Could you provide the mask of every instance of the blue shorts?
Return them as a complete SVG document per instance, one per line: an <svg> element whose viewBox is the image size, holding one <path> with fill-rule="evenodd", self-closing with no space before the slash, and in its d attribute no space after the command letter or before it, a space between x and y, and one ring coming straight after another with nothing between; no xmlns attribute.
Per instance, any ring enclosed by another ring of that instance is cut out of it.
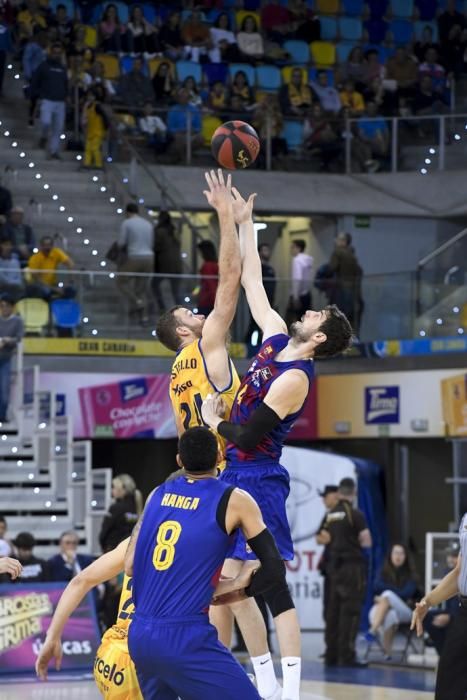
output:
<svg viewBox="0 0 467 700"><path fill-rule="evenodd" d="M294 559L293 543L286 511L286 503L290 490L290 478L286 469L277 463L258 464L245 467L241 466L227 466L219 478L235 487L245 490L255 499L259 506L265 523L274 537L280 553L283 559L288 561ZM239 530L236 535L231 549L226 557L242 560L256 560L255 555L248 546L242 532Z"/></svg>
<svg viewBox="0 0 467 700"><path fill-rule="evenodd" d="M206 614L183 619L145 618L136 614L129 628L128 644L131 657L135 665L139 683L144 700L175 700L179 697L188 700L261 700L258 692L240 665L229 651L219 642L216 629L210 624Z"/></svg>

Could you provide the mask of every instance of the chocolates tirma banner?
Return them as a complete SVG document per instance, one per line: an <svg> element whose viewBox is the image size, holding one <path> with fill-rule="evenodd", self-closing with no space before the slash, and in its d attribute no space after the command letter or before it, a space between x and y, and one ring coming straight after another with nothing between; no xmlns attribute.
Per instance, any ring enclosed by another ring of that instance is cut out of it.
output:
<svg viewBox="0 0 467 700"><path fill-rule="evenodd" d="M42 645L54 611L66 584L62 583L4 584L0 587L0 673L33 672L36 660ZM100 638L94 602L92 594L88 594L72 615L65 626L62 636L63 659L61 668L68 670L91 669Z"/></svg>

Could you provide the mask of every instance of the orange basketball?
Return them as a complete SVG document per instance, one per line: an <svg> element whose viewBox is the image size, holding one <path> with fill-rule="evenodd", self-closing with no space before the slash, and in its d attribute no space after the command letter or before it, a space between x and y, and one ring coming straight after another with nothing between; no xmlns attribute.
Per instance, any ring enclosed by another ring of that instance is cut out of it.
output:
<svg viewBox="0 0 467 700"><path fill-rule="evenodd" d="M231 170L247 168L255 161L259 153L260 147L259 137L254 129L248 123L238 120L234 120L225 123L218 127L213 135L211 142L211 150L214 157L223 168Z"/></svg>

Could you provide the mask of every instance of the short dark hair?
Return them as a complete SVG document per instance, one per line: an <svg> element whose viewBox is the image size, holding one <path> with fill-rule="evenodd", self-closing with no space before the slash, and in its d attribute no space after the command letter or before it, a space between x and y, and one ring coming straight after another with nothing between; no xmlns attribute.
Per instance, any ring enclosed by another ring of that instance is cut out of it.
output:
<svg viewBox="0 0 467 700"><path fill-rule="evenodd" d="M158 340L166 347L171 350L176 351L179 349L180 343L180 339L176 331L178 326L180 325L178 320L174 312L182 307L180 305L176 305L161 315L156 324L156 335Z"/></svg>
<svg viewBox="0 0 467 700"><path fill-rule="evenodd" d="M4 525L7 526L7 521L5 517L6 516L0 515L0 523L6 524Z"/></svg>
<svg viewBox="0 0 467 700"><path fill-rule="evenodd" d="M130 202L126 207L126 212L128 213L137 214L139 210L138 206L136 203Z"/></svg>
<svg viewBox="0 0 467 700"><path fill-rule="evenodd" d="M53 237L49 235L45 235L41 237L39 242L42 244L46 242L46 241L50 241L53 245Z"/></svg>
<svg viewBox="0 0 467 700"><path fill-rule="evenodd" d="M356 484L353 478L347 477L342 479L339 483L338 490L340 494L347 496L352 496L355 492L356 488Z"/></svg>
<svg viewBox="0 0 467 700"><path fill-rule="evenodd" d="M179 440L178 451L181 462L187 472L207 472L213 470L216 465L218 457L218 447L217 440L213 432L203 426L197 426L189 429L183 433Z"/></svg>
<svg viewBox="0 0 467 700"><path fill-rule="evenodd" d="M199 249L204 260L205 261L217 262L218 259L216 249L214 244L211 240L205 239L196 244L198 249Z"/></svg>
<svg viewBox="0 0 467 700"><path fill-rule="evenodd" d="M0 295L0 302L2 302L8 304L8 305L13 307L15 304L15 299L10 293L6 292Z"/></svg>
<svg viewBox="0 0 467 700"><path fill-rule="evenodd" d="M294 245L299 248L301 252L305 252L304 251L306 247L306 241L303 239L296 239L292 241L292 245Z"/></svg>
<svg viewBox="0 0 467 700"><path fill-rule="evenodd" d="M350 323L344 313L335 305L330 305L325 307L327 314L327 318L320 326L318 330L326 335L326 340L315 348L314 353L314 358L319 358L332 357L341 353L348 349L352 343L353 331Z"/></svg>

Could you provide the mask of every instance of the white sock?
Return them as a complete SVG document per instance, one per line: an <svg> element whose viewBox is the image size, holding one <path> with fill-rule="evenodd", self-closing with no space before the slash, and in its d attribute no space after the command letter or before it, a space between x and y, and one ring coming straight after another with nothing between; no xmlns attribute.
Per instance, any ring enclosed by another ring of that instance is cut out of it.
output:
<svg viewBox="0 0 467 700"><path fill-rule="evenodd" d="M282 696L284 700L300 700L301 657L283 657L281 661L283 677L283 692Z"/></svg>
<svg viewBox="0 0 467 700"><path fill-rule="evenodd" d="M260 656L250 658L253 666L256 678L258 692L261 698L266 698L274 693L278 685L272 660L271 654L269 653Z"/></svg>

